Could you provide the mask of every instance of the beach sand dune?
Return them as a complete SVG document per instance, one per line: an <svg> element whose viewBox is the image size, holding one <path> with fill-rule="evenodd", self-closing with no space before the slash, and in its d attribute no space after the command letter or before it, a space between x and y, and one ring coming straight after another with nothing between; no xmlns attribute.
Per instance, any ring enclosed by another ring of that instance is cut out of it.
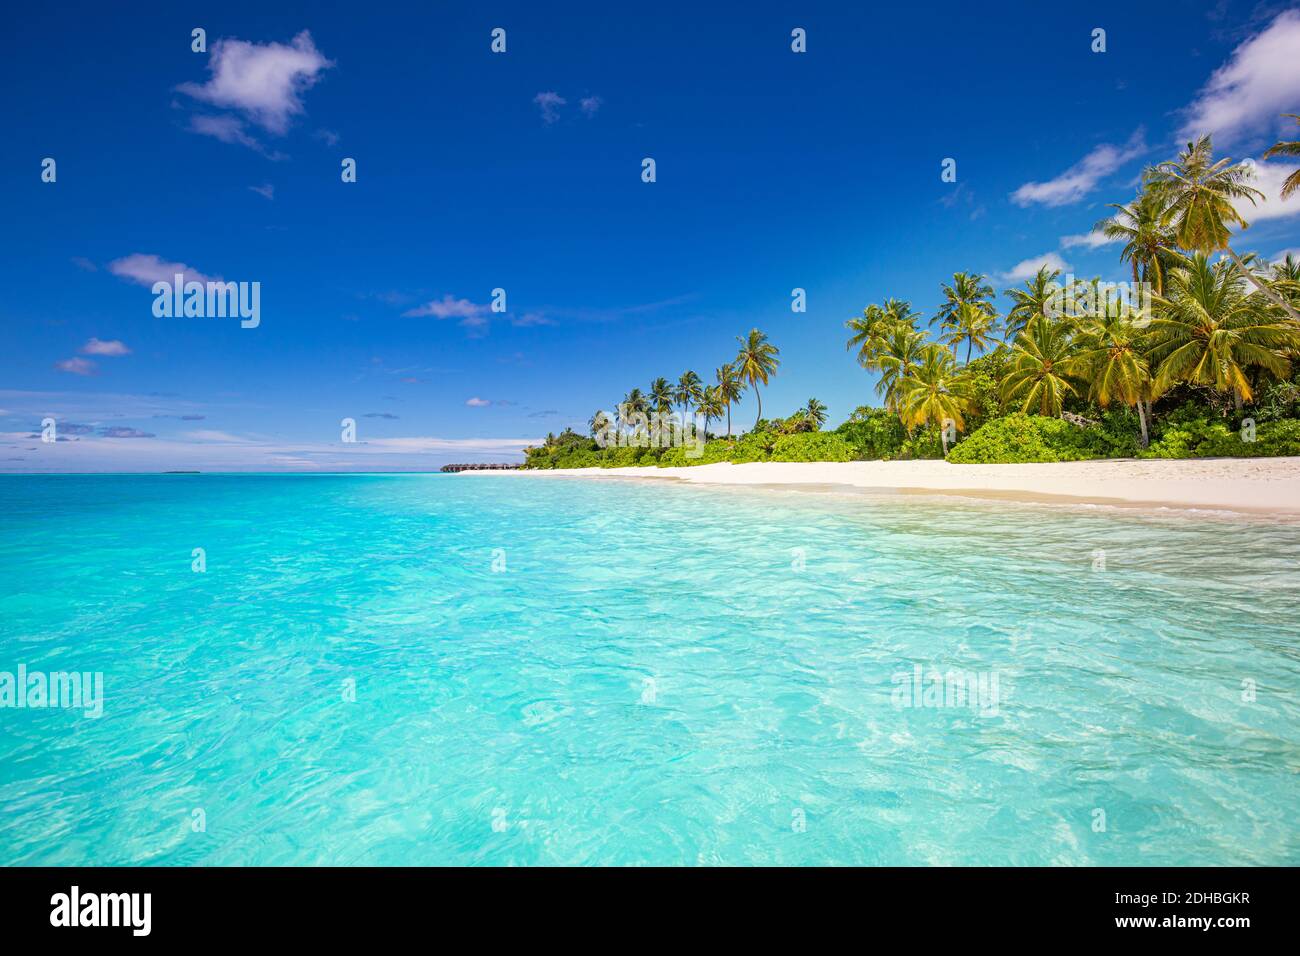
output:
<svg viewBox="0 0 1300 956"><path fill-rule="evenodd" d="M669 479L704 485L780 487L805 490L848 489L900 493L956 494L989 499L1218 510L1300 516L1300 457L1275 458L1104 460L1058 463L959 465L940 460L717 464L680 468L576 469L462 472L463 476L476 474L613 479Z"/></svg>

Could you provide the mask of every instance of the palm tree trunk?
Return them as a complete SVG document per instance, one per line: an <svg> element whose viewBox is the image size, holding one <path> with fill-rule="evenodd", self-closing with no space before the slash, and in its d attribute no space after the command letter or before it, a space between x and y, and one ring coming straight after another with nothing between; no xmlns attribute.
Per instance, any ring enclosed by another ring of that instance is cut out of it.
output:
<svg viewBox="0 0 1300 956"><path fill-rule="evenodd" d="M727 406L727 435L730 439L732 432L731 418L730 407L730 402L728 402L726 408Z"/></svg>
<svg viewBox="0 0 1300 956"><path fill-rule="evenodd" d="M1253 271L1249 270L1235 252L1229 247L1225 245L1224 250L1247 279L1263 294L1290 314L1293 320L1300 324L1300 314L1276 292L1260 281Z"/></svg>
<svg viewBox="0 0 1300 956"><path fill-rule="evenodd" d="M1235 387L1232 390L1234 405L1234 409L1239 416L1243 408L1243 399L1240 390Z"/></svg>
<svg viewBox="0 0 1300 956"><path fill-rule="evenodd" d="M760 393L756 382L751 382L751 386L753 387L756 397L758 405L758 413L755 424L755 429L757 429L758 422L762 420L761 397L761 393Z"/></svg>
<svg viewBox="0 0 1300 956"><path fill-rule="evenodd" d="M1149 441L1147 418L1143 406L1143 401L1138 398L1137 405L1137 410L1139 415L1141 436L1141 444L1143 448L1148 447Z"/></svg>
<svg viewBox="0 0 1300 956"><path fill-rule="evenodd" d="M968 349L967 354L966 363L968 366L970 362L973 343L973 338L968 341Z"/></svg>

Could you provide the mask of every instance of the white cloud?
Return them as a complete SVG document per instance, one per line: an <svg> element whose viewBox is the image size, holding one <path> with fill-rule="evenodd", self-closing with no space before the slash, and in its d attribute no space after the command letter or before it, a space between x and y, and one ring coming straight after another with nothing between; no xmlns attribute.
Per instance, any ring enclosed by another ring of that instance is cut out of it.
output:
<svg viewBox="0 0 1300 956"><path fill-rule="evenodd" d="M227 115L196 115L191 118L189 127L192 132L213 137L223 142L245 146L265 156L272 161L281 161L288 158L286 154L279 151L270 150L258 140L247 133L244 122L236 117Z"/></svg>
<svg viewBox="0 0 1300 956"><path fill-rule="evenodd" d="M1122 240L1109 238L1100 232L1090 232L1083 234L1063 236L1060 241L1062 248L1068 249L1081 246L1092 249L1115 243Z"/></svg>
<svg viewBox="0 0 1300 956"><path fill-rule="evenodd" d="M525 447L542 443L540 438L529 439L507 438L499 439L487 438L447 439L428 437L370 439L367 444L379 451L416 452L461 451L521 451Z"/></svg>
<svg viewBox="0 0 1300 956"><path fill-rule="evenodd" d="M477 397L472 397L464 403L469 407L484 407L489 406L493 403L489 400Z"/></svg>
<svg viewBox="0 0 1300 956"><path fill-rule="evenodd" d="M257 444L257 439L238 436L225 431L204 429L185 432L183 437L200 442L211 442L235 444Z"/></svg>
<svg viewBox="0 0 1300 956"><path fill-rule="evenodd" d="M483 330L489 324L488 305L478 304L463 298L455 298L448 294L441 300L434 300L424 305L408 310L401 314L412 317L430 316L440 319L457 318L461 326L473 329Z"/></svg>
<svg viewBox="0 0 1300 956"><path fill-rule="evenodd" d="M1267 163L1249 159L1245 161L1254 167L1256 175L1251 185L1263 193L1264 197L1253 204L1248 200L1235 200L1234 206L1246 221L1252 225L1264 220L1283 218L1300 214L1300 194L1294 194L1286 200L1279 199L1283 182L1294 169L1291 163Z"/></svg>
<svg viewBox="0 0 1300 956"><path fill-rule="evenodd" d="M1067 271L1070 267L1057 252L1049 252L1042 255L1023 260L1005 273L998 274L995 278L1001 283L1018 283L1034 277L1043 266L1053 270Z"/></svg>
<svg viewBox="0 0 1300 956"><path fill-rule="evenodd" d="M1011 194L1011 200L1022 207L1036 203L1051 206L1061 206L1079 201L1094 189L1099 181L1146 151L1143 129L1139 128L1124 145L1101 144L1060 175L1045 182L1031 182L1022 185Z"/></svg>
<svg viewBox="0 0 1300 956"><path fill-rule="evenodd" d="M100 340L92 336L83 346L80 351L87 355L112 356L122 356L131 354L131 350L120 340Z"/></svg>
<svg viewBox="0 0 1300 956"><path fill-rule="evenodd" d="M193 132L213 137L224 142L240 144L258 150L263 148L259 142L245 132L244 123L235 116L216 116L199 114L191 117L190 128Z"/></svg>
<svg viewBox="0 0 1300 956"><path fill-rule="evenodd" d="M1293 247L1280 250L1273 255L1271 259L1272 263L1283 263L1287 256L1300 261L1300 247Z"/></svg>
<svg viewBox="0 0 1300 956"><path fill-rule="evenodd" d="M1180 140L1186 140L1205 133L1212 133L1220 145L1264 134L1276 129L1282 113L1298 111L1297 93L1300 89L1300 11L1290 10L1279 15L1267 28L1240 44L1226 63L1217 69L1186 111L1188 116L1180 131Z"/></svg>
<svg viewBox="0 0 1300 956"><path fill-rule="evenodd" d="M163 260L158 255L135 253L109 263L107 268L112 274L144 286L150 286L159 281L172 282L176 274L183 274L185 281L207 282L216 280L183 263Z"/></svg>
<svg viewBox="0 0 1300 956"><path fill-rule="evenodd" d="M320 73L334 65L317 50L308 31L304 30L294 37L289 46L276 42L261 44L234 39L220 39L213 44L208 63L211 78L205 84L185 83L178 86L178 90L194 98L217 106L241 111L253 122L274 134L281 135L287 131L291 118L304 112L302 94L317 82Z"/></svg>
<svg viewBox="0 0 1300 956"><path fill-rule="evenodd" d="M584 115L591 117L595 115L603 104L603 99L598 96L583 97L579 103L580 109Z"/></svg>
<svg viewBox="0 0 1300 956"><path fill-rule="evenodd" d="M96 374L96 364L92 361L78 357L74 357L55 363L54 368L61 371L82 376L90 376Z"/></svg>
<svg viewBox="0 0 1300 956"><path fill-rule="evenodd" d="M436 300L403 313L404 316L432 316L440 319L451 318L471 318L480 314L486 310L486 306L477 304L463 298L454 298L448 294L440 301Z"/></svg>
<svg viewBox="0 0 1300 956"><path fill-rule="evenodd" d="M540 109L543 122L549 125L555 123L559 118L559 108L567 104L566 100L554 91L546 91L537 93L533 101Z"/></svg>
<svg viewBox="0 0 1300 956"><path fill-rule="evenodd" d="M274 186L271 184L265 184L261 186L248 186L250 190L260 195L269 200L274 200Z"/></svg>

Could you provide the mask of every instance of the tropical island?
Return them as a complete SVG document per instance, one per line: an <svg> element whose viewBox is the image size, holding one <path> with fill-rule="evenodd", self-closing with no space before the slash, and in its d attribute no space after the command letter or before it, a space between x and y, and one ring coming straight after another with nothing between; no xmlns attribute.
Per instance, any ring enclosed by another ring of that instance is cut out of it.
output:
<svg viewBox="0 0 1300 956"><path fill-rule="evenodd" d="M1249 226L1239 210L1261 198L1250 163L1214 158L1211 138L1205 135L1170 160L1146 169L1138 196L1094 227L1095 233L1124 243L1120 256L1132 273L1132 284L1077 280L1045 267L1021 287L1004 290L1013 306L1000 316L986 275L959 271L942 287L943 302L929 323L906 301L888 297L847 322L847 346L865 371L876 373L880 406L859 406L835 429L826 431L827 408L815 398L785 418L763 418L761 390L780 369L779 349L757 328L740 338L736 357L716 369L710 385L689 369L673 383L663 377L627 393L612 412L596 412L585 435L569 429L525 450L524 469L673 468L718 464L943 460L955 464L1053 463L1108 459L1300 456L1300 263L1290 256L1274 264L1233 248L1234 231ZM730 410L748 389L758 400L758 416L750 430L734 435ZM1264 156L1300 156L1300 141L1283 141ZM1284 201L1300 187L1299 169L1283 183ZM684 442L692 415L700 425L700 441ZM716 435L709 425L726 421L726 432Z"/></svg>

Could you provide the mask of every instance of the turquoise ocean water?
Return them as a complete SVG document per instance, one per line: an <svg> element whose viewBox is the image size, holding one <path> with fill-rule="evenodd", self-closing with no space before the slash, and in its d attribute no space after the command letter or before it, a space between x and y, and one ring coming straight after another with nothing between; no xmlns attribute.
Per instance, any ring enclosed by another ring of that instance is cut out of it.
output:
<svg viewBox="0 0 1300 956"><path fill-rule="evenodd" d="M508 476L202 476L0 477L0 670L103 672L103 717L55 708L0 709L0 864L1300 864L1300 527L1261 521L914 498L834 495ZM908 700L917 669L946 680L939 698ZM951 695L956 685L984 688L978 707ZM192 571L194 548L205 549L206 572Z"/></svg>

